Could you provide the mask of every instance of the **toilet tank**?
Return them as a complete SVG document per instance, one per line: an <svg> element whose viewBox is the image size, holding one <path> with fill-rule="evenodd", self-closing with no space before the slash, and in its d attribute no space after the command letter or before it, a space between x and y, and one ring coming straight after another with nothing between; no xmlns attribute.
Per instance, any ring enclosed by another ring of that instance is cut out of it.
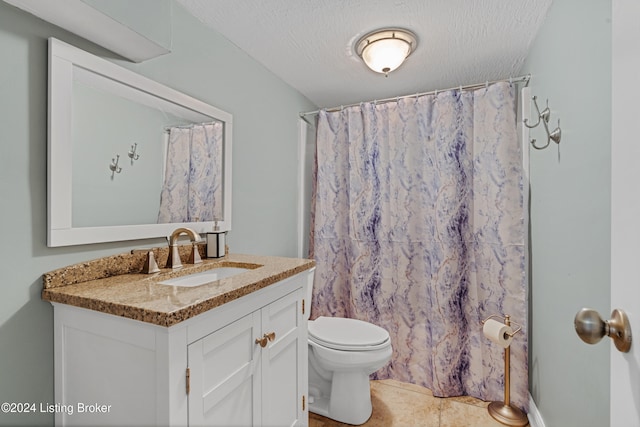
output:
<svg viewBox="0 0 640 427"><path fill-rule="evenodd" d="M315 271L315 267L311 268L313 269L308 270L308 273L306 285L306 306L308 308L304 310L304 320L309 320L310 315L311 311L311 306L313 290Z"/></svg>

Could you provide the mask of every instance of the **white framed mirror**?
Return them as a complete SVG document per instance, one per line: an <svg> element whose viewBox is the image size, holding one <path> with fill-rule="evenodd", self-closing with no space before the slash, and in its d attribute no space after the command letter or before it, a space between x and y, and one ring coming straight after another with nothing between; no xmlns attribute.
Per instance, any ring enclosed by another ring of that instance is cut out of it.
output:
<svg viewBox="0 0 640 427"><path fill-rule="evenodd" d="M228 113L115 64L50 37L49 44L48 167L48 246L52 247L164 237L178 227L189 227L200 233L212 231L216 220L221 231L231 230L231 169L232 115Z"/></svg>

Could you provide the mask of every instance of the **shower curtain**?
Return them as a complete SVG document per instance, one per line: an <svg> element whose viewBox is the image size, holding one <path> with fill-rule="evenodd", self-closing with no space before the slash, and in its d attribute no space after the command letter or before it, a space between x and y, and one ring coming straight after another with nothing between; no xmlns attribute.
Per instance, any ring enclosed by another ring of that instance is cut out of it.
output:
<svg viewBox="0 0 640 427"><path fill-rule="evenodd" d="M441 397L465 395L501 402L504 398L504 370L503 349L483 336L481 321L493 314L507 314L523 327L511 344L511 403L528 410L527 297L525 278L525 235L522 154L516 127L516 88L508 83L498 83L473 91L449 91L383 103L365 103L336 112L319 112L311 232L311 255L317 263L311 316L344 316L368 321L389 330L394 351L390 363L375 374L377 379L390 378L425 386Z"/></svg>
<svg viewBox="0 0 640 427"><path fill-rule="evenodd" d="M163 188L162 186L158 223L212 221L222 217L222 163L223 159L222 146L223 134L222 123L215 122L184 127L173 127L169 129L168 145Z"/></svg>

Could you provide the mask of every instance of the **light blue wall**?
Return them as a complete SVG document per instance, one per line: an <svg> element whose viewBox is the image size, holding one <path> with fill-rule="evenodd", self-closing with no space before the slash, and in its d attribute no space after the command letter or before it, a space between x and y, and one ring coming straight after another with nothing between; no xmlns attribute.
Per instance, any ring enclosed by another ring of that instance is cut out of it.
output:
<svg viewBox="0 0 640 427"><path fill-rule="evenodd" d="M73 86L72 152L73 156L72 189L72 226L77 227L141 224L151 224L157 222L160 205L160 194L163 183L163 170L166 134L163 129L168 124L185 122L158 109L76 82ZM136 152L141 157L136 161L127 156L133 143L137 143ZM120 172L111 171L109 165L116 159Z"/></svg>
<svg viewBox="0 0 640 427"><path fill-rule="evenodd" d="M542 109L548 97L551 110L551 128L555 127L559 117L563 133L559 157L556 145L543 151L531 150L531 236L532 256L530 389L547 427L605 427L609 425L609 339L596 345L588 345L579 340L574 330L573 318L581 307L595 307L604 317L610 314L609 281L610 277L611 41L611 0L556 0L551 7L548 17L533 45L523 70L532 74L532 94L537 95ZM533 136L541 140L544 130L534 129Z"/></svg>
<svg viewBox="0 0 640 427"><path fill-rule="evenodd" d="M52 36L101 56L114 57L110 53L0 1L0 116L4 125L0 142L0 234L2 241L0 250L0 401L53 403L53 319L51 306L40 299L41 274L71 264L124 251L150 242L128 242L61 248L46 248L46 187L47 38ZM290 256L296 256L297 112L315 109L313 104L216 33L208 30L180 7L173 4L172 54L138 64L116 61L129 68L234 114L233 181L233 229L228 238L231 250L237 252ZM0 425L53 425L53 416L48 414L10 415L0 413Z"/></svg>

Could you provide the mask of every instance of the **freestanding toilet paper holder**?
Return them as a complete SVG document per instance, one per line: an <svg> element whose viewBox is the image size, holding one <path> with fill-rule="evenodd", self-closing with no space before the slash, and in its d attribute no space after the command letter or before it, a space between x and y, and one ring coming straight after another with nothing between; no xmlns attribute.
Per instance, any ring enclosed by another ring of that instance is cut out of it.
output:
<svg viewBox="0 0 640 427"><path fill-rule="evenodd" d="M490 403L488 407L488 412L494 419L503 424L510 426L526 426L528 423L528 416L518 408L510 406L510 344L504 350L505 375L504 386L504 402L495 401ZM512 323L508 314L503 316L497 315L492 315L482 321L483 326L487 320L494 318L504 319L504 324L510 328ZM515 336L518 332L522 330L522 326L513 321L513 324L519 327L511 332L504 333L510 337Z"/></svg>

